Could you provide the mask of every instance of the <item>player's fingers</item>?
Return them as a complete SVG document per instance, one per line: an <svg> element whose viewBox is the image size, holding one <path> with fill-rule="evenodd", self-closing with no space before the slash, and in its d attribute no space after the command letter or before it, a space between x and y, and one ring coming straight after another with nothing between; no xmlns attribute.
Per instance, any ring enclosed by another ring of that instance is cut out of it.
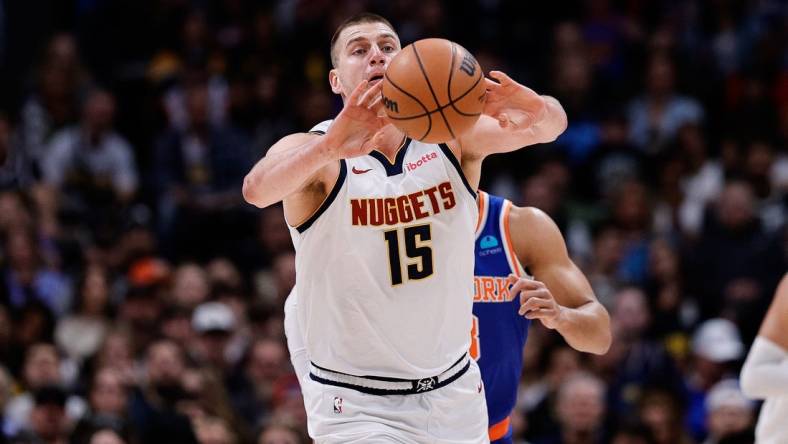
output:
<svg viewBox="0 0 788 444"><path fill-rule="evenodd" d="M551 308L552 304L550 300L542 298L530 298L522 304L518 312L522 315L530 311L543 308Z"/></svg>
<svg viewBox="0 0 788 444"><path fill-rule="evenodd" d="M517 83L502 71L490 71L489 76L499 81L501 85L505 85L513 83Z"/></svg>
<svg viewBox="0 0 788 444"><path fill-rule="evenodd" d="M359 100L359 105L369 107L369 104L376 99L381 96L382 84L380 81L368 88L363 94Z"/></svg>
<svg viewBox="0 0 788 444"><path fill-rule="evenodd" d="M358 104L359 99L363 94L363 92L367 90L368 84L368 80L362 80L352 92L348 98L347 103L354 105Z"/></svg>
<svg viewBox="0 0 788 444"><path fill-rule="evenodd" d="M549 291L541 285L541 283L537 281L532 281L527 283L527 285L523 287L523 291L519 293L521 304L525 303L528 299L533 298L540 298L551 299L552 297Z"/></svg>
<svg viewBox="0 0 788 444"><path fill-rule="evenodd" d="M526 279L514 278L516 279L515 283L511 286L510 291L511 294L517 295L519 293L522 299L522 291L525 290L533 289L537 288L531 280Z"/></svg>
<svg viewBox="0 0 788 444"><path fill-rule="evenodd" d="M486 90L492 90L497 89L501 87L501 84L498 82L489 78L485 77L485 86Z"/></svg>
<svg viewBox="0 0 788 444"><path fill-rule="evenodd" d="M382 99L382 95L378 95L375 97L366 104L366 107L370 109L376 113L377 115L382 110L383 106Z"/></svg>

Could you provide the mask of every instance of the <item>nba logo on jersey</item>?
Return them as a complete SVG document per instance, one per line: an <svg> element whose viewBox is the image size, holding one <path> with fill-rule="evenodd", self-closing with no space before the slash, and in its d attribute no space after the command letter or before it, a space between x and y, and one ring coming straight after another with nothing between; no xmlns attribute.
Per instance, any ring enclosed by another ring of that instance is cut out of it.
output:
<svg viewBox="0 0 788 444"><path fill-rule="evenodd" d="M335 414L341 414L342 412L342 407L343 399L339 397L334 397L334 404L333 409Z"/></svg>

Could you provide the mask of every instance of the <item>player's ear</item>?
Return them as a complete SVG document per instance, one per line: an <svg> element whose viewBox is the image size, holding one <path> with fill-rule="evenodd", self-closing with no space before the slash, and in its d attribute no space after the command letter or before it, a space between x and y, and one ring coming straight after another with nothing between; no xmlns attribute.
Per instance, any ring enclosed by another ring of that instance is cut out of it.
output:
<svg viewBox="0 0 788 444"><path fill-rule="evenodd" d="M338 74L336 68L329 71L329 82L333 93L341 95L342 92Z"/></svg>

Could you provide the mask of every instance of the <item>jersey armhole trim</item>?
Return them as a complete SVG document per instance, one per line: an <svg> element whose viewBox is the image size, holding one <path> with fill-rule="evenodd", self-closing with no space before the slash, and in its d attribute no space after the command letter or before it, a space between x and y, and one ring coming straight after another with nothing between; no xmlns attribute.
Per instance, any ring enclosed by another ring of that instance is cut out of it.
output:
<svg viewBox="0 0 788 444"><path fill-rule="evenodd" d="M445 155L450 161L455 168L459 175L462 181L466 188L474 199L477 199L477 194L470 185L461 167L460 163L454 154L448 146L444 143L440 143L439 146Z"/></svg>
<svg viewBox="0 0 788 444"><path fill-rule="evenodd" d="M345 180L347 173L346 163L344 159L340 159L340 169L338 177L330 193L315 212L304 222L296 227L296 230L300 233L302 233L308 229L328 208L332 204L339 192Z"/></svg>
<svg viewBox="0 0 788 444"><path fill-rule="evenodd" d="M503 206L501 214L502 237L504 238L504 243L509 263L511 269L518 278L523 277L523 268L518 258L511 238L509 217L512 206L511 201L505 200Z"/></svg>
<svg viewBox="0 0 788 444"><path fill-rule="evenodd" d="M479 209L479 215L477 220L477 224L475 232L475 238L477 239L482 232L486 224L487 218L489 212L488 195L483 190L478 190L477 205Z"/></svg>

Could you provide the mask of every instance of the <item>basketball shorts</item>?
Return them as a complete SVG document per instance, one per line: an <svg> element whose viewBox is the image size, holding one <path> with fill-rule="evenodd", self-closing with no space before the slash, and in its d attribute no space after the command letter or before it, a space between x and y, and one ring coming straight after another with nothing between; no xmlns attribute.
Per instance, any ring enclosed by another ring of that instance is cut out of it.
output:
<svg viewBox="0 0 788 444"><path fill-rule="evenodd" d="M395 443L410 444L489 443L485 395L480 372L476 363L466 355L444 374L425 380L429 384L451 380L448 384L427 391L407 394L370 394L351 388L355 383L377 387L380 392L401 388L404 383L377 381L364 381L360 378L339 374L317 367L310 363L296 318L295 301L291 294L285 305L285 328L291 360L300 380L308 421L309 436L318 444L372 444ZM325 378L332 379L329 383L317 382ZM344 386L332 385L341 380Z"/></svg>

